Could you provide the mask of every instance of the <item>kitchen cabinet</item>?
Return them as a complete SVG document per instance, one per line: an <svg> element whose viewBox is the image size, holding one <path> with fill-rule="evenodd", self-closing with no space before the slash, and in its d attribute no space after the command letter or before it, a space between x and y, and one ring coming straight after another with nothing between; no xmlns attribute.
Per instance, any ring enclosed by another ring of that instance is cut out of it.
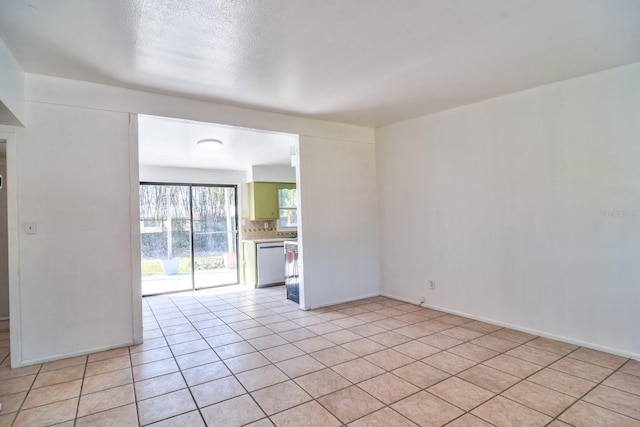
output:
<svg viewBox="0 0 640 427"><path fill-rule="evenodd" d="M296 189L296 183L253 182L248 182L249 216L249 220L271 220L280 218L279 217L278 189Z"/></svg>
<svg viewBox="0 0 640 427"><path fill-rule="evenodd" d="M257 270L256 247L256 243L249 241L244 241L242 245L243 255L243 262L242 269L243 283L252 287L256 287L257 283Z"/></svg>

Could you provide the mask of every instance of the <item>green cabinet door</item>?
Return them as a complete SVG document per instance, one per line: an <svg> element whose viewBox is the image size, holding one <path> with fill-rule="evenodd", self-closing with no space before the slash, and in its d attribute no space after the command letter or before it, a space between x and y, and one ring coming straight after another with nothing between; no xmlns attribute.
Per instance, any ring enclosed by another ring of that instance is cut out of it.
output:
<svg viewBox="0 0 640 427"><path fill-rule="evenodd" d="M243 242L243 266L242 270L243 276L243 283L250 286L255 287L257 284L257 269L256 246L255 242Z"/></svg>
<svg viewBox="0 0 640 427"><path fill-rule="evenodd" d="M249 214L251 220L268 220L277 219L279 215L277 188L278 190L277 183L265 182L248 182Z"/></svg>

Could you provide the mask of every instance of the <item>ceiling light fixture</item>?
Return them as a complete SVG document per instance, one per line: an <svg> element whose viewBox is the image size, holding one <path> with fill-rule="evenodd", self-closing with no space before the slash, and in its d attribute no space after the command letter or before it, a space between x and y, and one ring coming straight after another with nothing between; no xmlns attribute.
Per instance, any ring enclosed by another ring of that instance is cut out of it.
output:
<svg viewBox="0 0 640 427"><path fill-rule="evenodd" d="M212 139L205 139L198 141L196 145L200 150L205 151L216 151L222 148L223 144L220 140Z"/></svg>

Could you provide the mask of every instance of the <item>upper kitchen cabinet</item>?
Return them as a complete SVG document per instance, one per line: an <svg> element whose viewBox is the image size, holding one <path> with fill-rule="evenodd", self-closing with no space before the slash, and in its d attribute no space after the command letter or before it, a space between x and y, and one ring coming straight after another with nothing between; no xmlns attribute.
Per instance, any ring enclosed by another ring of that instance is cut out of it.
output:
<svg viewBox="0 0 640 427"><path fill-rule="evenodd" d="M248 182L249 216L249 220L269 220L278 219L280 215L279 197L278 192L282 189L295 189L296 185L292 183L256 182Z"/></svg>

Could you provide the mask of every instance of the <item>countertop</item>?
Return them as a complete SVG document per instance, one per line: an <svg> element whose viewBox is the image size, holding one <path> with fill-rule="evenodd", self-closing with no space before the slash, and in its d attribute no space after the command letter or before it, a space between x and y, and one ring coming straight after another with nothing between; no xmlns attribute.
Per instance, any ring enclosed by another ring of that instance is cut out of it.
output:
<svg viewBox="0 0 640 427"><path fill-rule="evenodd" d="M243 242L264 243L282 242L289 241L297 241L297 238L285 237L280 237L278 238L269 238L247 239L243 239Z"/></svg>

